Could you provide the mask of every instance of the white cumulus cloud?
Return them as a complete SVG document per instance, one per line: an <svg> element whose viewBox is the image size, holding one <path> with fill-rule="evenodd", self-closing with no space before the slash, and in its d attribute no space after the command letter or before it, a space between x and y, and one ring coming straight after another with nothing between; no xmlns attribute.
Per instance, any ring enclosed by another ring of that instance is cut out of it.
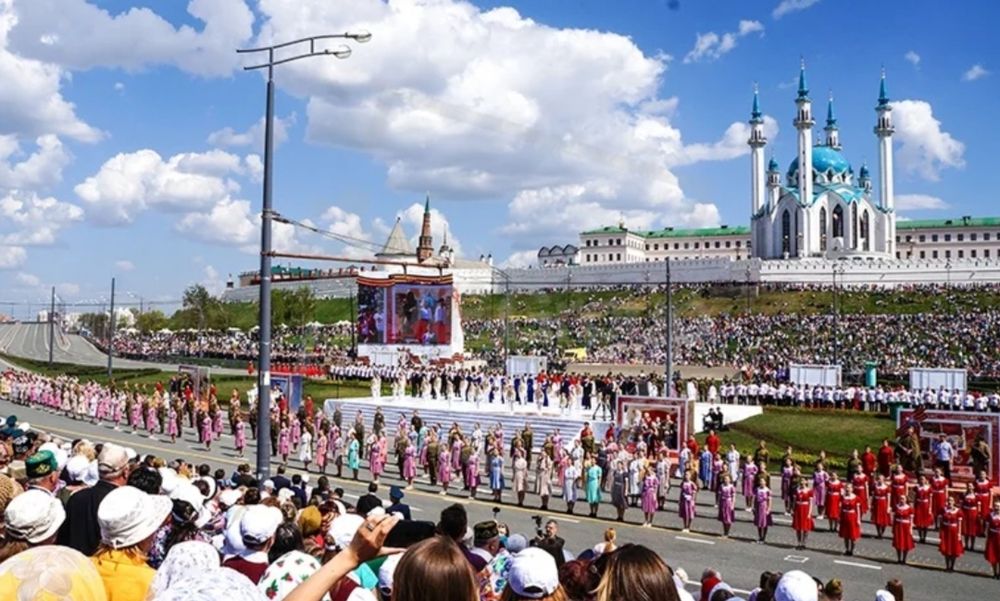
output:
<svg viewBox="0 0 1000 601"><path fill-rule="evenodd" d="M245 131L239 132L230 127L226 127L211 133L207 139L208 144L217 147L249 147L255 152L263 153L265 133L264 119L263 117ZM295 123L295 114L285 118L275 117L274 122L273 139L275 148L286 141L288 136L288 128Z"/></svg>
<svg viewBox="0 0 1000 601"><path fill-rule="evenodd" d="M778 19L787 14L804 10L819 2L819 0L781 0L772 12L772 17Z"/></svg>
<svg viewBox="0 0 1000 601"><path fill-rule="evenodd" d="M0 270L5 270L17 268L24 264L27 258L27 252L23 247L17 246L9 246L0 244Z"/></svg>
<svg viewBox="0 0 1000 601"><path fill-rule="evenodd" d="M941 168L960 168L964 166L964 144L942 129L941 124L934 116L931 104L921 100L902 100L891 103L896 131L895 139L899 146L895 156L904 171L915 174L927 180L938 181Z"/></svg>
<svg viewBox="0 0 1000 601"><path fill-rule="evenodd" d="M70 162L70 156L56 135L47 134L38 137L35 143L37 150L19 162L13 163L12 158L24 156L16 136L10 135L0 135L0 188L36 189L51 187L62 179L62 169Z"/></svg>
<svg viewBox="0 0 1000 601"><path fill-rule="evenodd" d="M249 40L253 32L254 14L243 0L192 0L187 3L187 12L202 25L197 29L188 25L174 26L150 9L134 7L117 15L84 0L14 0L15 24L9 35L11 48L23 56L74 70L83 70L99 67L121 68L132 72L160 64L173 65L188 72L203 76L225 76L239 66L241 58L233 51Z"/></svg>
<svg viewBox="0 0 1000 601"><path fill-rule="evenodd" d="M897 194L895 197L896 210L936 210L949 208L949 205L939 197L923 194Z"/></svg>
<svg viewBox="0 0 1000 601"><path fill-rule="evenodd" d="M83 219L83 210L77 205L60 201L52 197L40 197L36 193L15 190L0 198L0 244L20 247L29 246L46 246L56 244L59 232L64 228Z"/></svg>
<svg viewBox="0 0 1000 601"><path fill-rule="evenodd" d="M116 261L114 265L117 270L125 272L134 271L135 267L134 263L130 260L125 259L121 259Z"/></svg>
<svg viewBox="0 0 1000 601"><path fill-rule="evenodd" d="M921 57L916 51L910 50L904 54L904 59L911 63L915 67L919 67L921 61Z"/></svg>
<svg viewBox="0 0 1000 601"><path fill-rule="evenodd" d="M138 151L118 154L105 162L97 173L76 186L74 190L87 206L89 217L98 223L106 225L121 225L131 223L138 214L148 209L157 209L169 212L181 212L208 208L239 190L239 184L228 176L244 174L244 164L239 156L217 150L201 153L180 153L165 160L156 151L144 149Z"/></svg>
<svg viewBox="0 0 1000 601"><path fill-rule="evenodd" d="M741 20L738 25L737 31L719 34L714 31L696 34L696 41L694 46L683 59L684 63L716 60L731 51L736 47L738 39L753 33L759 33L763 35L764 27L761 22L754 20Z"/></svg>
<svg viewBox="0 0 1000 601"><path fill-rule="evenodd" d="M988 70L980 64L975 64L963 73L962 80L968 82L975 81L984 77L990 74Z"/></svg>

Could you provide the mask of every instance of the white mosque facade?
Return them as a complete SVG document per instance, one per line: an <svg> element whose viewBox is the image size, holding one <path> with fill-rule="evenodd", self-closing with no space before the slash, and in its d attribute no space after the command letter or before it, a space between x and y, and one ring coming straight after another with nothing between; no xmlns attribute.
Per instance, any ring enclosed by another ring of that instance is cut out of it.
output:
<svg viewBox="0 0 1000 601"><path fill-rule="evenodd" d="M842 152L832 96L828 103L824 140L814 143L812 106L804 66L800 72L794 124L797 131L797 155L783 175L773 157L765 169L764 157L767 144L763 129L764 124L756 90L754 96L748 143L751 149L751 217L750 240L753 256L761 259L848 258L896 258L896 217L894 209L892 139L893 129L890 106L883 73L877 105L874 133L878 146L879 161L876 186L866 165L855 171Z"/></svg>

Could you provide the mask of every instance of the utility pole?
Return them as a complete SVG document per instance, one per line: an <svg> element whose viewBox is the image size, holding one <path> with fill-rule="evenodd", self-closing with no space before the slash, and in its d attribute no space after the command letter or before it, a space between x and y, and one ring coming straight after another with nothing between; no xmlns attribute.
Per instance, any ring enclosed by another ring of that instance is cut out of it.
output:
<svg viewBox="0 0 1000 601"><path fill-rule="evenodd" d="M509 376L508 370L509 356L509 316L510 294L510 282L508 274L504 274L505 286L504 328L504 373Z"/></svg>
<svg viewBox="0 0 1000 601"><path fill-rule="evenodd" d="M357 325L355 311L355 295L353 289L350 293L349 298L351 322L351 350L350 354L353 358L357 356L356 341L356 335Z"/></svg>
<svg viewBox="0 0 1000 601"><path fill-rule="evenodd" d="M670 261L670 257L665 257L666 302L665 305L666 335L666 382L665 380L666 392L669 395L674 395L673 384L672 378L674 369L673 364L673 348L672 350L673 326L672 291Z"/></svg>
<svg viewBox="0 0 1000 601"><path fill-rule="evenodd" d="M51 368L53 364L54 342L54 322L55 300L55 288L54 285L51 289L51 299L50 308L48 316L49 326L49 343L48 364Z"/></svg>
<svg viewBox="0 0 1000 601"><path fill-rule="evenodd" d="M263 164L259 300L258 383L256 475L261 482L270 476L271 330L271 304L272 212L274 85L273 73L275 66L311 57L332 56L341 59L351 56L351 48L345 45L335 50L316 48L316 41L331 39L348 39L360 43L368 42L372 36L366 32L313 36L270 46L236 50L241 54L265 52L268 60L260 64L243 67L247 70L267 69L264 156ZM308 43L309 52L277 60L274 51Z"/></svg>
<svg viewBox="0 0 1000 601"><path fill-rule="evenodd" d="M108 338L107 345L108 362L107 360L107 371L109 380L113 377L113 347L115 332L115 278L112 278L111 285L111 289Z"/></svg>

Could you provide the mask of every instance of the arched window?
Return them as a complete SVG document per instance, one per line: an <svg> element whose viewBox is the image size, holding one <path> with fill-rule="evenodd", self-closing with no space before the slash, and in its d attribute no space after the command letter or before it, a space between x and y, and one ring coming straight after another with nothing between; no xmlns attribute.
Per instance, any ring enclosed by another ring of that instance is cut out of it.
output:
<svg viewBox="0 0 1000 601"><path fill-rule="evenodd" d="M832 236L835 238L839 238L843 237L843 211L841 206L837 205L833 210L832 225Z"/></svg>
<svg viewBox="0 0 1000 601"><path fill-rule="evenodd" d="M869 212L865 209L862 214L861 227L861 235L863 239L863 251L870 251Z"/></svg>
<svg viewBox="0 0 1000 601"><path fill-rule="evenodd" d="M782 215L782 253L790 253L791 231L791 217L789 212L786 208Z"/></svg>
<svg viewBox="0 0 1000 601"><path fill-rule="evenodd" d="M827 251L827 212L825 207L821 207L819 215L820 243L820 251Z"/></svg>
<svg viewBox="0 0 1000 601"><path fill-rule="evenodd" d="M858 248L858 225L857 204L852 202L851 209L851 218L852 240L852 244L851 248L857 250Z"/></svg>

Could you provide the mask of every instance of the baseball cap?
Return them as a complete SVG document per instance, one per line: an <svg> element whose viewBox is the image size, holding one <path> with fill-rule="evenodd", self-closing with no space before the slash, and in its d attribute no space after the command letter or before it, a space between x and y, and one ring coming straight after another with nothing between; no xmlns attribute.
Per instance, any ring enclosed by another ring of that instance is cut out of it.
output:
<svg viewBox="0 0 1000 601"><path fill-rule="evenodd" d="M105 443L102 447L100 454L98 456L98 470L100 474L106 476L116 474L124 470L128 463L129 459L126 449L119 445L112 443Z"/></svg>
<svg viewBox="0 0 1000 601"><path fill-rule="evenodd" d="M807 574L800 570L793 570L784 574L779 581L775 589L774 596L775 601L818 601L818 590L816 582Z"/></svg>
<svg viewBox="0 0 1000 601"><path fill-rule="evenodd" d="M390 487L389 497L392 499L399 500L403 499L405 495L402 489L398 486L394 486L396 485Z"/></svg>
<svg viewBox="0 0 1000 601"><path fill-rule="evenodd" d="M240 534L244 543L250 545L260 545L265 543L274 535L277 528L283 521L283 515L279 509L263 505L251 505L245 510L240 519Z"/></svg>
<svg viewBox="0 0 1000 601"><path fill-rule="evenodd" d="M4 512L5 532L7 537L17 540L22 540L32 544L37 544L53 536L65 520L66 514L61 502L47 492L37 489L30 489L11 500Z"/></svg>
<svg viewBox="0 0 1000 601"><path fill-rule="evenodd" d="M532 599L539 599L554 593L559 588L558 571L554 558L547 552L536 547L529 547L514 555L511 562L508 583L514 593L521 597Z"/></svg>

